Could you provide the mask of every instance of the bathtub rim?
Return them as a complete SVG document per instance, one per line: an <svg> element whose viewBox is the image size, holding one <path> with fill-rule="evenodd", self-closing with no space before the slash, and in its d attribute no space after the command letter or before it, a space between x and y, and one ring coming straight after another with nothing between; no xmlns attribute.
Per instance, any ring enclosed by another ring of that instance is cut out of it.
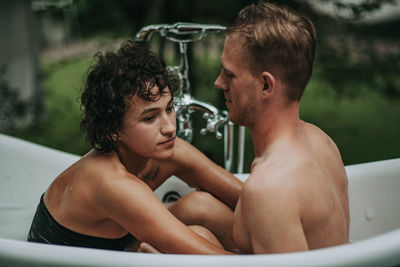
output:
<svg viewBox="0 0 400 267"><path fill-rule="evenodd" d="M110 251L94 249L32 243L4 238L0 238L0 266L6 266L39 266L145 266L230 266L264 266L268 264L275 266L291 266L295 265L314 266L349 266L353 265L362 266L392 266L400 263L400 228L389 232L349 244L303 252L261 255L236 255L232 256L220 255L190 255L152 254Z"/></svg>
<svg viewBox="0 0 400 267"><path fill-rule="evenodd" d="M290 253L274 255L208 256L180 255L152 255L137 253L133 255L122 255L121 252L103 251L104 256L99 256L98 250L67 247L63 247L63 255L59 255L60 248L54 245L35 244L24 241L19 241L0 237L0 266L41 266L45 265L52 266L81 266L87 264L91 266L158 266L163 265L186 266L216 266L264 266L268 263L275 266L291 265L346 266L351 265L374 266L388 266L400 263L400 228L395 230L358 241L352 244L329 248L298 253ZM29 153L46 150L49 158L63 158L63 164L76 160L79 156L49 148L20 139L0 134L0 143L5 148L15 146L28 148ZM350 179L362 182L363 178L359 175L350 178L350 173L367 172L377 172L385 166L392 165L400 166L400 158L364 163L345 166ZM43 255L50 256L46 264L43 260ZM243 174L238 176L244 179L250 174ZM23 251L29 252L29 255L24 254ZM347 251L351 245L351 252ZM25 257L34 254L31 258ZM360 254L363 260L360 261Z"/></svg>

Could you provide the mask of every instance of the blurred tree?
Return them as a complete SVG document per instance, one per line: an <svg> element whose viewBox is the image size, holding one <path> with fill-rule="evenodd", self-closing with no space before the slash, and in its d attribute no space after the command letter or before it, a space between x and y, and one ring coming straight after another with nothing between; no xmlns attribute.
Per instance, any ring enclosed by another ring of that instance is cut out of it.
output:
<svg viewBox="0 0 400 267"><path fill-rule="evenodd" d="M396 4L396 0L365 0L357 2L346 2L342 0L321 0L324 2L330 2L339 9L341 10L350 11L352 15L352 19L359 19L371 12L378 10L384 5L387 4Z"/></svg>
<svg viewBox="0 0 400 267"><path fill-rule="evenodd" d="M380 9L385 5L394 5L398 3L393 0L364 0L357 3L350 3L338 0L325 0L325 2L332 2L339 10L346 10L349 15L347 17L326 15L318 12L314 13L314 19L318 32L318 64L322 69L321 76L332 84L337 92L344 97L356 97L360 92L355 88L366 87L372 87L386 97L400 99L400 85L397 73L400 73L400 49L399 45L400 37L400 18L396 17L373 21L366 20L370 14Z"/></svg>
<svg viewBox="0 0 400 267"><path fill-rule="evenodd" d="M278 4L285 5L307 15L315 24L318 34L318 54L317 63L322 68L321 75L333 84L339 95L354 97L358 91L348 89L355 83L360 84L376 85L381 93L391 98L400 98L400 91L395 74L400 72L398 61L399 57L400 19L396 18L379 22L362 22L367 16L387 5L396 5L396 0L364 0L357 2L348 2L341 0L324 0L320 2L331 3L338 11L346 11L347 17L340 17L324 12L315 7L315 1L287 0L276 0ZM181 21L188 22L224 24L244 6L258 1L247 0L235 1L226 0L214 1L194 0L190 1L180 0L121 0L117 1L99 0L77 1L82 31L86 36L102 32L107 32L116 35L123 33L133 36L142 27L149 24L170 23ZM159 43L160 53L163 57L165 44L162 39ZM196 75L191 75L193 79L192 83L196 85ZM192 52L189 51L190 60L193 60ZM383 73L386 77L382 78Z"/></svg>
<svg viewBox="0 0 400 267"><path fill-rule="evenodd" d="M281 5L286 5L308 16L316 26L318 38L317 57L313 78L307 90L310 94L303 99L302 118L317 124L337 142L346 163L355 163L394 157L398 157L398 135L400 127L396 121L399 110L397 107L400 100L400 48L399 44L400 32L400 21L399 16L379 21L368 21L369 16L376 11L397 4L396 0L362 0L349 2L344 0L274 0ZM120 0L116 1L100 0L71 0L78 15L81 37L89 39L93 37L132 38L141 27L151 24L187 22L218 24L226 25L230 18L243 7L259 0L221 0L217 1L203 0ZM193 95L204 101L209 101L220 109L225 109L223 94L213 89L213 82L219 72L219 55L222 50L223 34L213 35L196 45L189 45L190 75ZM72 133L79 121L79 115L70 115L72 108L68 107L57 112L50 112L53 116L46 117L41 126L21 136L30 138L38 133L34 141L68 151L71 146L67 139L77 143L74 153L85 151L87 147L78 148L79 133ZM198 138L200 129L195 129L195 145L216 162L222 165L222 141L217 141L213 136ZM62 93L71 94L68 88L73 86L58 78L50 87L49 92L60 93L60 97L46 96L54 107L60 106L57 101L68 98ZM170 61L172 48L164 39L155 37L152 41L153 49ZM249 170L252 158L251 138L247 135L245 171ZM337 11L346 11L345 17L318 8L319 3L327 3L333 5ZM199 128L204 126L204 120L196 113L195 122L201 120ZM67 73L62 73L61 77L69 77ZM66 65L70 63L77 69L73 63L65 61ZM375 141L380 134L380 142ZM61 113L72 118L63 117ZM50 135L48 129L54 130ZM66 78L71 81L77 78ZM66 135L65 139L59 137Z"/></svg>
<svg viewBox="0 0 400 267"><path fill-rule="evenodd" d="M28 113L28 109L31 105L30 101L23 101L20 96L19 92L15 89L10 87L4 76L6 71L6 66L0 66L0 97L1 101L0 110L0 128L4 131L10 130L14 128L19 124L21 124L20 120L24 118Z"/></svg>
<svg viewBox="0 0 400 267"><path fill-rule="evenodd" d="M338 101L357 98L367 90L371 90L391 99L400 99L400 80L397 75L400 71L400 49L399 45L400 31L400 19L396 17L379 21L366 21L370 15L386 6L396 5L396 0L364 0L348 2L341 0L324 0L320 1L312 0L274 0L281 5L285 5L306 15L314 22L317 31L318 39L316 66L314 75L325 82L327 86L335 91L334 97ZM236 14L241 8L251 3L257 3L257 0L243 0L239 1L221 0L217 1L201 0L186 1L182 0L121 0L117 1L97 0L79 1L81 24L84 28L83 32L90 34L108 31L118 33L122 31L132 36L142 27L151 24L187 22L218 24L226 25L230 18ZM192 94L196 96L198 88L212 87L212 81L206 75L216 76L217 72L207 70L213 66L197 65L193 52L193 45L189 45L190 76L192 87ZM158 52L163 57L167 47L164 39L160 38L155 40L158 45ZM317 7L321 2L333 5L337 12L329 13ZM215 153L215 147L206 144L201 149L210 156ZM223 94L219 94L217 106L224 107ZM205 77L209 84L205 87ZM341 16L344 12L348 16Z"/></svg>

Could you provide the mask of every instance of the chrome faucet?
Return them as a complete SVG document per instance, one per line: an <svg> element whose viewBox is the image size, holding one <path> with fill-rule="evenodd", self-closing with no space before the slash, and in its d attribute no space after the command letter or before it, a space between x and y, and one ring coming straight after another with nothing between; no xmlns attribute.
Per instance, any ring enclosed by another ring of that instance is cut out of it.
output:
<svg viewBox="0 0 400 267"><path fill-rule="evenodd" d="M226 27L220 25L208 24L186 23L179 22L174 24L158 24L145 26L136 34L135 41L139 41L148 42L152 37L153 33L158 32L164 38L173 42L178 43L179 47L181 61L179 66L168 66L167 68L170 73L176 75L180 83L177 96L173 98L177 116L178 126L177 136L189 142L192 142L193 136L193 132L191 114L197 111L203 112L203 117L207 122L205 127L200 130L200 133L204 135L208 132L215 133L216 139L220 139L224 136L221 131L224 130L225 169L232 170L233 144L233 124L229 120L227 111L223 111L219 112L217 108L212 105L196 99L192 97L190 91L191 87L189 77L189 65L187 53L187 47L188 43L201 40L205 38L207 33L214 32L214 33L224 31ZM244 128L239 131L239 139L238 172L241 173L243 169Z"/></svg>

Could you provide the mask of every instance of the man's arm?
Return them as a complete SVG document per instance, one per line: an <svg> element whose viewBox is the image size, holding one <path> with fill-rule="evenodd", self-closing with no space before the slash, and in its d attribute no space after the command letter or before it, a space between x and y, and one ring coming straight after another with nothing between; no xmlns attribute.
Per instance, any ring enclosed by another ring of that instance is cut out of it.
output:
<svg viewBox="0 0 400 267"><path fill-rule="evenodd" d="M308 246L302 225L300 212L301 210L296 191L296 185L290 184L291 179L271 177L272 173L261 175L259 170L251 175L244 185L241 195L241 205L244 224L249 233L252 247L254 254L280 253L287 252L291 252L308 250Z"/></svg>

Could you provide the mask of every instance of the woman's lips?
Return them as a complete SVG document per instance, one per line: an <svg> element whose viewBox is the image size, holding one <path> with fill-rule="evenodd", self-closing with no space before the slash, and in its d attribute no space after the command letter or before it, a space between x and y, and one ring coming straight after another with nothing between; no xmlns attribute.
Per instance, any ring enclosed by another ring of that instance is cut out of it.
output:
<svg viewBox="0 0 400 267"><path fill-rule="evenodd" d="M159 144L159 145L172 146L174 145L175 137L174 137L172 138L171 138L167 140L160 143Z"/></svg>

